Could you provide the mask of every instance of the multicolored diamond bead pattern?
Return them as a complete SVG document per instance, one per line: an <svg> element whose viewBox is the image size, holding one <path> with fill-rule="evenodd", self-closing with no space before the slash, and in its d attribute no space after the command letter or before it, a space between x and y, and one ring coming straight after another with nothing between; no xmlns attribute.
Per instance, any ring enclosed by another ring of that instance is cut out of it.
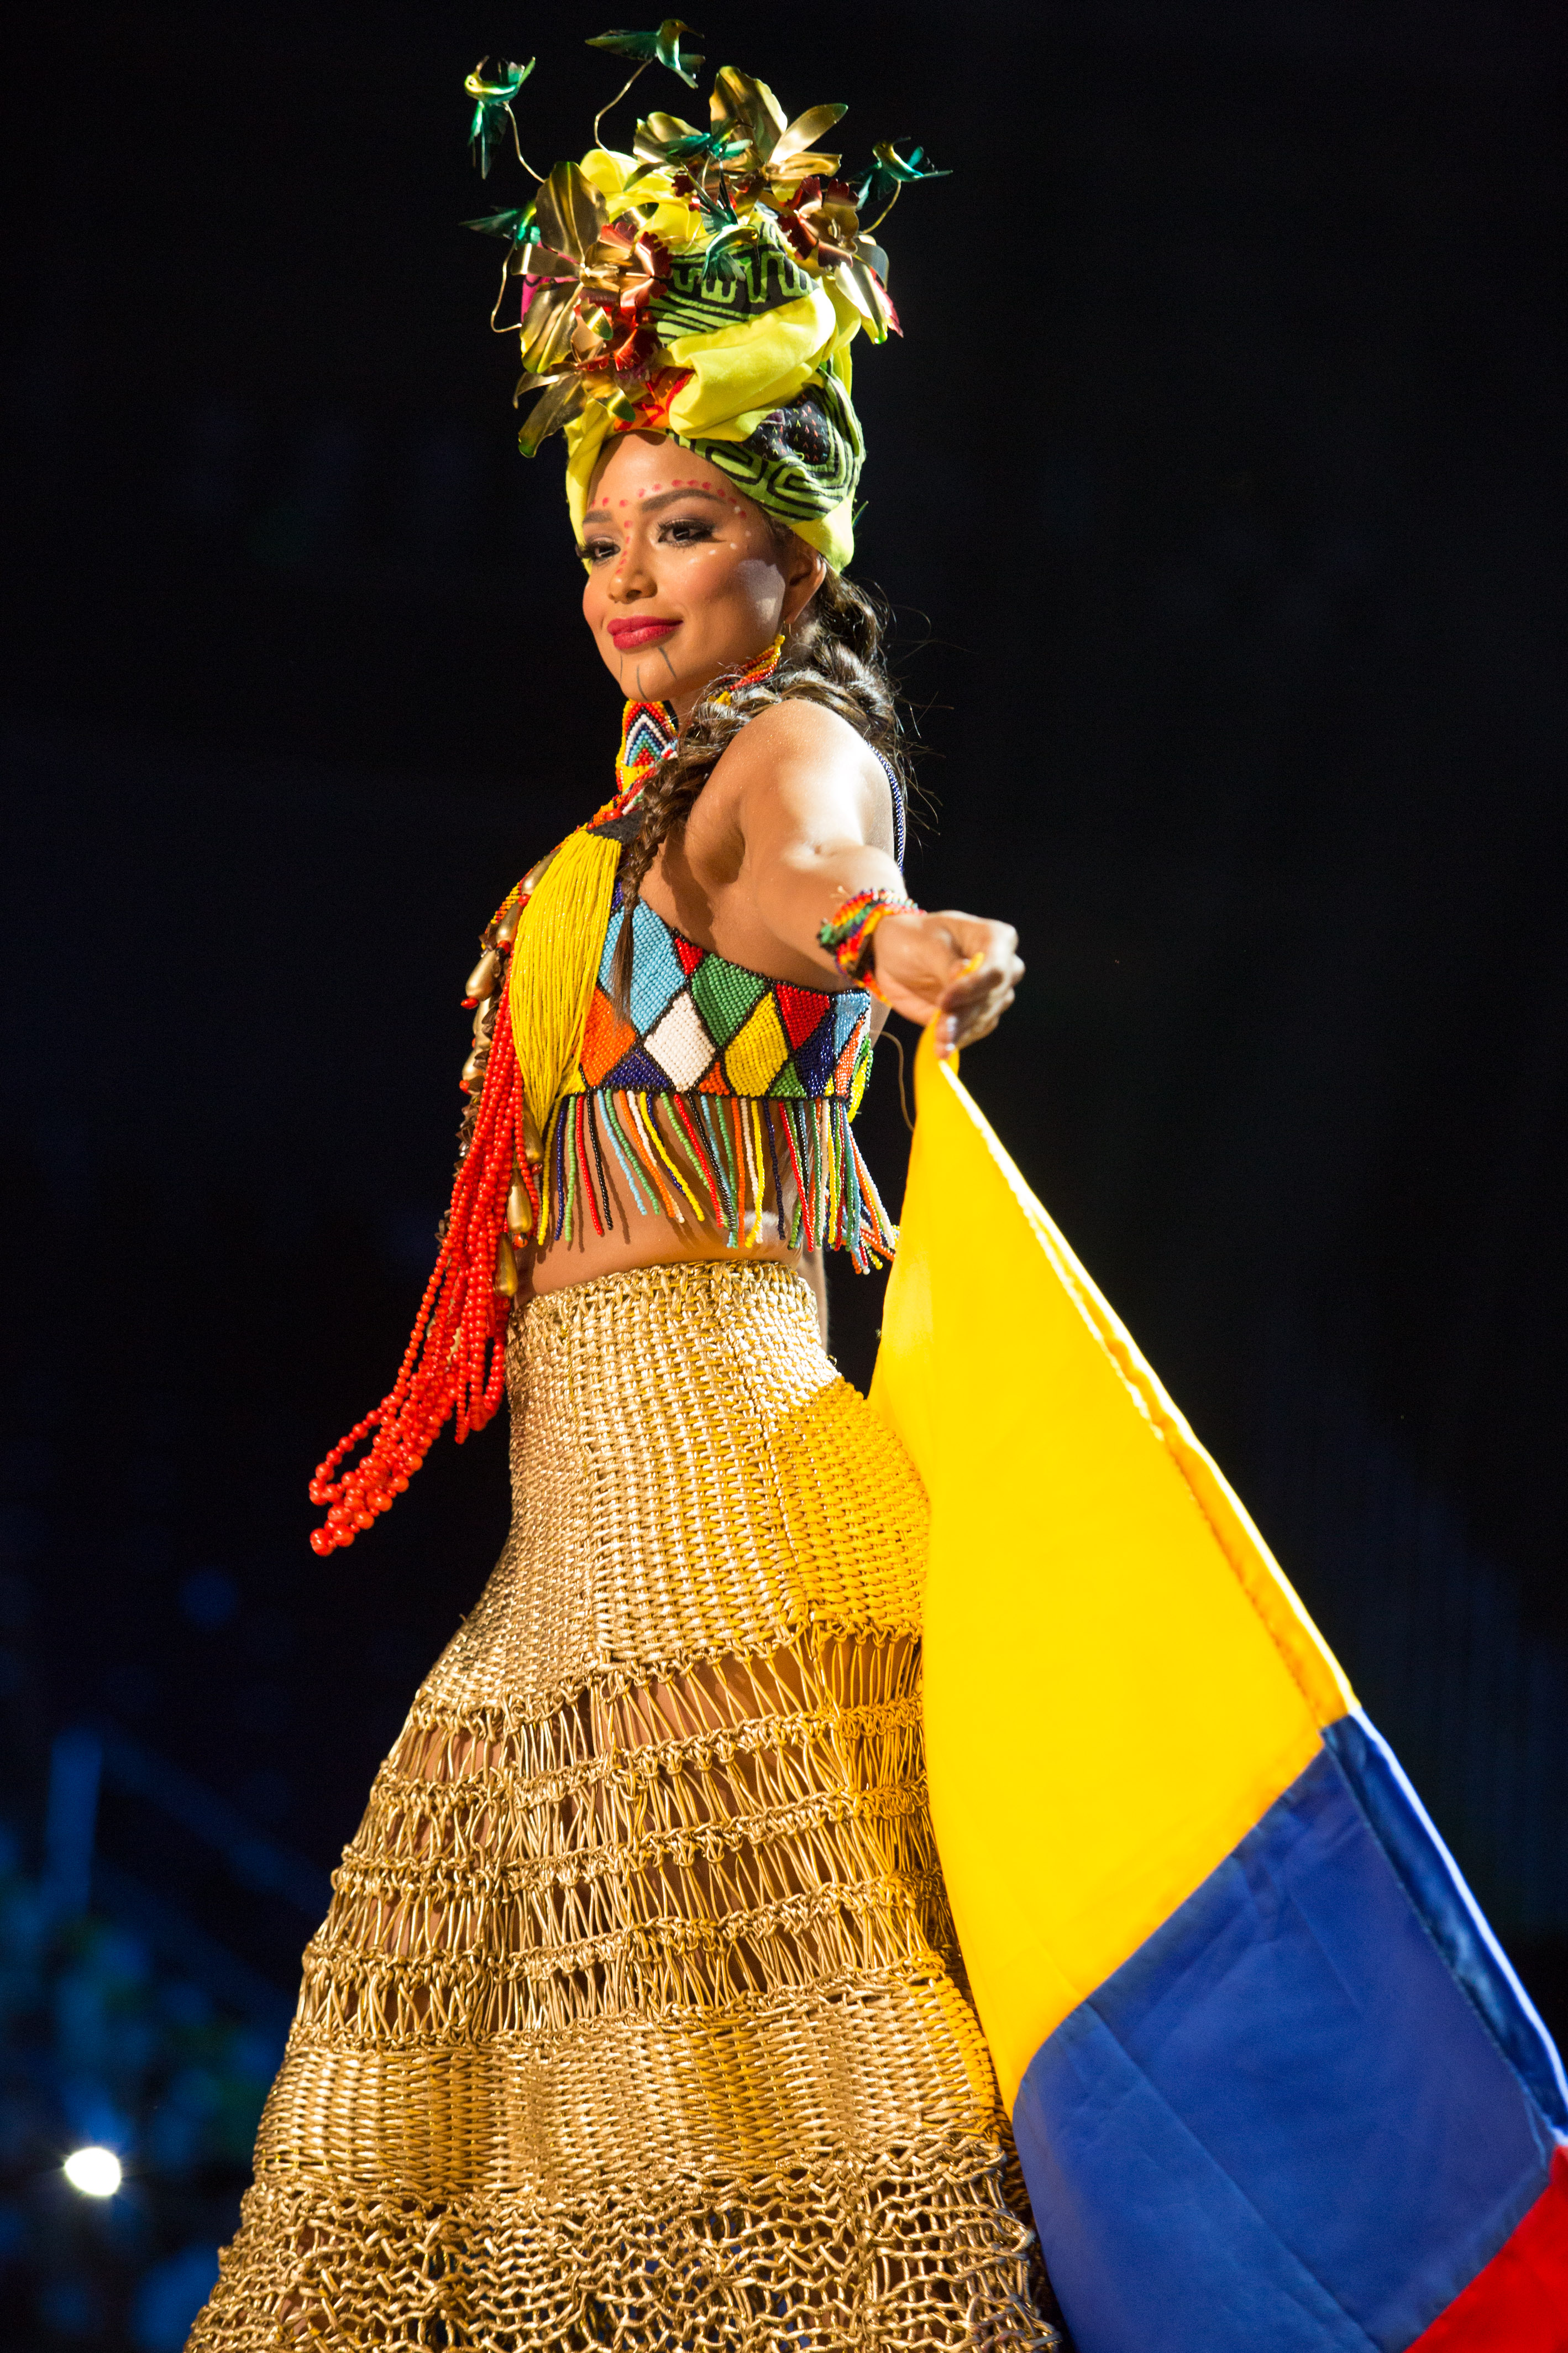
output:
<svg viewBox="0 0 1568 2353"><path fill-rule="evenodd" d="M865 990L820 991L773 979L708 951L672 927L640 897L632 906L632 964L626 1016L614 1003L611 971L626 912L617 886L572 1092L600 1090L728 1095L760 1100L842 1100L857 1110L869 1068L871 1001Z"/></svg>

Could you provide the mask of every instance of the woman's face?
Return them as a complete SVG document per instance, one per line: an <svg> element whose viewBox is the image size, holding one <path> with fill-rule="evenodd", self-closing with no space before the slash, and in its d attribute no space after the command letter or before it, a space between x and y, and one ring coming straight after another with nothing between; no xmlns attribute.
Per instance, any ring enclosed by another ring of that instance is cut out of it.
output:
<svg viewBox="0 0 1568 2353"><path fill-rule="evenodd" d="M582 552L588 567L583 607L603 659L627 698L671 702L682 723L715 677L747 664L795 619L824 575L824 560L795 536L781 537L760 511L700 457L661 436L630 433L616 437L595 480L584 525Z"/></svg>

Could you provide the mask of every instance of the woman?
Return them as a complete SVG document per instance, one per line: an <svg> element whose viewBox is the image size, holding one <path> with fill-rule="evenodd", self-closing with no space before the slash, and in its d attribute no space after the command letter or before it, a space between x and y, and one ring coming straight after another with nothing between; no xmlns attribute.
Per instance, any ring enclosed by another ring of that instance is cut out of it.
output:
<svg viewBox="0 0 1568 2353"><path fill-rule="evenodd" d="M837 1243L868 1266L894 1239L848 1130L886 1007L962 1046L993 1029L1021 972L1007 925L915 909L902 894L899 743L874 607L843 576L861 441L848 396L848 339L889 312L836 159L807 149L838 109L787 125L766 87L725 69L703 136L661 114L638 126L637 158L600 149L551 174L518 231L525 356L565 426L589 628L626 702L615 796L512 894L484 937L463 1155L439 1261L398 1385L318 1473L323 1553L372 1525L454 1410L461 1435L510 1391L515 1518L495 1576L422 1688L342 1863L262 2127L242 2226L192 2344L869 2348L1054 2343L1031 2288L1029 2231L992 2068L963 1983L924 1800L918 1673L925 1499L900 1447L824 1356L821 1252Z"/></svg>

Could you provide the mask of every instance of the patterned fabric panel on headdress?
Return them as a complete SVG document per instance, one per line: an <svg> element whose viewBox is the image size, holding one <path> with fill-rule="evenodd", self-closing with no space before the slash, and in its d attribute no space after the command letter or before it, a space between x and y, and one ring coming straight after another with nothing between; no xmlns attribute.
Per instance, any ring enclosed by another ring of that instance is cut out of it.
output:
<svg viewBox="0 0 1568 2353"><path fill-rule="evenodd" d="M653 297L649 308L666 345L680 335L708 335L810 294L814 281L789 252L773 245L756 247L737 258L730 277L712 280L706 275L706 257L700 255L673 260L664 289Z"/></svg>
<svg viewBox="0 0 1568 2353"><path fill-rule="evenodd" d="M690 443L743 494L797 533L826 519L852 501L863 460L863 442L854 408L835 380L827 377L797 395L791 403L768 414L745 441L696 440Z"/></svg>

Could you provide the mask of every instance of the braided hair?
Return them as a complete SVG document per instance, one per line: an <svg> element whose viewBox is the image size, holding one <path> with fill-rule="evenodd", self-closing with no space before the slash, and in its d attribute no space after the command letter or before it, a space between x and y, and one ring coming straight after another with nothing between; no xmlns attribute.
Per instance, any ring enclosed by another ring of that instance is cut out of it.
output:
<svg viewBox="0 0 1568 2353"><path fill-rule="evenodd" d="M779 665L766 680L746 687L731 686L726 702L712 699L728 681L719 677L680 732L675 749L645 787L640 830L624 848L618 874L625 907L612 972L612 994L620 1011L626 1013L632 965L632 906L665 841L683 827L721 754L735 735L760 711L781 701L803 700L826 706L849 722L885 764L897 789L907 793L909 777L901 725L884 646L891 617L884 600L830 570L787 631Z"/></svg>

